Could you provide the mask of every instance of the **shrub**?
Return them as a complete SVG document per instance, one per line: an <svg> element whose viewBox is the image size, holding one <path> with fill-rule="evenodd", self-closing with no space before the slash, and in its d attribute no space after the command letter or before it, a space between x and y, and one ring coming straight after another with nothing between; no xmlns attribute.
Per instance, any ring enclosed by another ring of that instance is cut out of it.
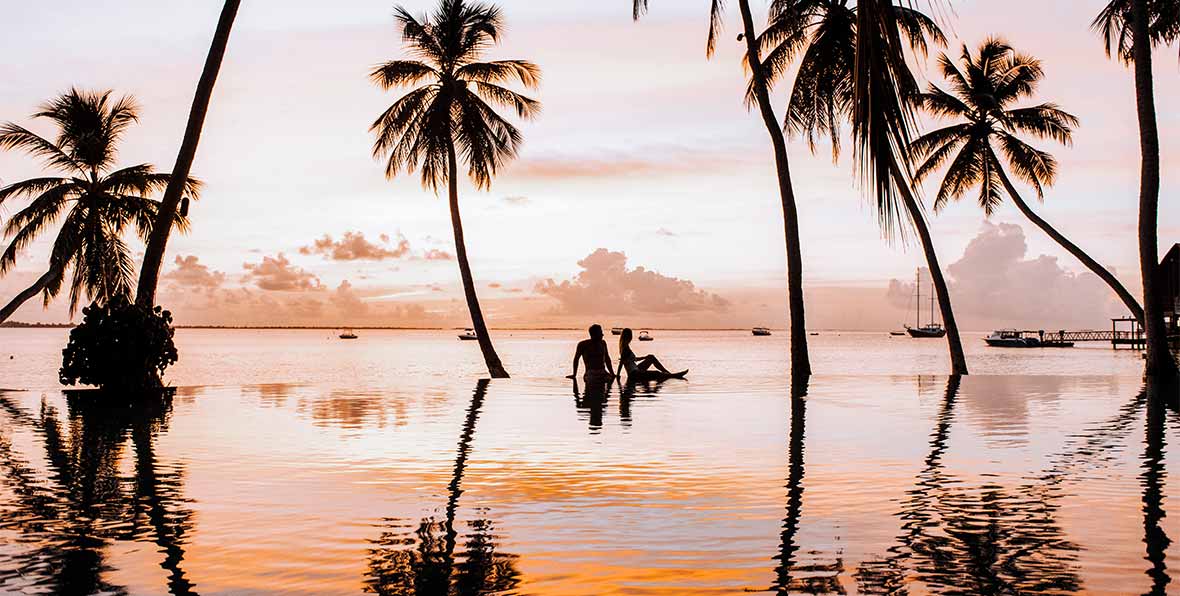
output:
<svg viewBox="0 0 1180 596"><path fill-rule="evenodd" d="M63 363L58 375L62 384L71 386L79 383L109 389L134 391L156 389L162 386L161 378L166 368L177 361L178 355L173 339L172 315L169 311L132 304L126 297L119 296L102 305L96 303L83 309L83 322L71 331L68 345L63 351Z"/></svg>

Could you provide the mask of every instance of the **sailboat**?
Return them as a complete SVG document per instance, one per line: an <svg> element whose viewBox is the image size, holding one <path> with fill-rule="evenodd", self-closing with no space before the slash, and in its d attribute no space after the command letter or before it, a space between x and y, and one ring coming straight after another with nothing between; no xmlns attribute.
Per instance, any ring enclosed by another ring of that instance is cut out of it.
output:
<svg viewBox="0 0 1180 596"><path fill-rule="evenodd" d="M923 326L920 319L921 311L921 296L920 289L921 285L920 270L918 270L916 284L916 327L905 326L906 332L913 338L940 338L945 337L946 331L941 324L934 322L934 311L935 299L933 285L932 286L930 301L930 322Z"/></svg>

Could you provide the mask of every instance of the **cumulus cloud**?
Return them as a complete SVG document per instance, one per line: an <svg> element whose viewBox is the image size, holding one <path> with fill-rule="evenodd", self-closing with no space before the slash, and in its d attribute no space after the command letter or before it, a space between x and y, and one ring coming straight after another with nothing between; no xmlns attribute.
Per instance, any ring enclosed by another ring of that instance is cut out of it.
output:
<svg viewBox="0 0 1180 596"><path fill-rule="evenodd" d="M1101 327L1111 317L1122 313L1105 283L1087 271L1078 273L1065 269L1054 256L1042 255L1029 258L1025 233L1019 225L985 223L983 229L967 246L962 257L947 267L946 272L956 313L981 326L1019 326L1033 328L1047 328L1062 326ZM892 305L914 309L914 283L891 280L888 296ZM923 294L930 292L928 271L923 269Z"/></svg>
<svg viewBox="0 0 1180 596"><path fill-rule="evenodd" d="M538 284L535 291L559 300L561 311L568 314L617 313L660 313L664 314L693 311L722 311L728 309L730 303L720 296L697 289L691 281L665 276L641 267L628 270L626 254L601 248L577 263L583 269L574 280L558 283L551 279Z"/></svg>
<svg viewBox="0 0 1180 596"><path fill-rule="evenodd" d="M176 256L175 261L175 269L163 275L164 279L186 288L214 289L219 287L225 282L226 276L223 272L211 270L208 266L200 263L197 256Z"/></svg>
<svg viewBox="0 0 1180 596"><path fill-rule="evenodd" d="M454 260L455 256L449 252L439 249L429 249L424 252L422 258L428 261L447 261Z"/></svg>
<svg viewBox="0 0 1180 596"><path fill-rule="evenodd" d="M304 255L319 254L329 259L339 261L370 260L380 261L381 260L402 258L410 254L410 242L403 236L399 235L396 245L391 245L392 240L388 234L379 235L380 244L367 240L362 232L345 232L342 238L335 240L331 235L326 234L311 245L299 248L299 252Z"/></svg>
<svg viewBox="0 0 1180 596"><path fill-rule="evenodd" d="M324 288L317 276L291 263L282 252L275 257L263 257L261 263L246 263L242 266L247 272L245 280L253 283L260 289L271 291L297 291L318 290Z"/></svg>

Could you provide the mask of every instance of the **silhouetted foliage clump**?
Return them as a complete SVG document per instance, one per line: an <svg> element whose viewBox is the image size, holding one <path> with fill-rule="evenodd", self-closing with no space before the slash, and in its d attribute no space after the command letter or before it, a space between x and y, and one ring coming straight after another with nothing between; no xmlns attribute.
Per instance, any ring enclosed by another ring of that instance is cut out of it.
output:
<svg viewBox="0 0 1180 596"><path fill-rule="evenodd" d="M177 361L178 353L173 340L172 316L170 311L133 304L125 296L118 296L104 304L95 303L83 310L84 317L82 323L71 331L68 345L63 351L63 363L59 373L61 383L67 385L83 384L118 390L141 390L161 387L161 378L166 368Z"/></svg>

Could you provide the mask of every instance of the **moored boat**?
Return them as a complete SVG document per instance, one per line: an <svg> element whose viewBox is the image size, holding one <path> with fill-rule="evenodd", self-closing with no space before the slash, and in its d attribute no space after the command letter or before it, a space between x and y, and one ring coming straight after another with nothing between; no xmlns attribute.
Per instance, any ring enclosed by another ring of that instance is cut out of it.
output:
<svg viewBox="0 0 1180 596"><path fill-rule="evenodd" d="M946 334L946 330L939 324L931 323L917 328L906 326L906 332L913 338L943 338Z"/></svg>
<svg viewBox="0 0 1180 596"><path fill-rule="evenodd" d="M358 337L352 329L343 329L339 336L340 339L347 339L345 340L357 339Z"/></svg>
<svg viewBox="0 0 1180 596"><path fill-rule="evenodd" d="M653 341L654 339L648 331L641 331L636 338L640 341Z"/></svg>
<svg viewBox="0 0 1180 596"><path fill-rule="evenodd" d="M772 334L771 330L767 328L763 327L756 327L752 329L752 335L757 336L771 336Z"/></svg>
<svg viewBox="0 0 1180 596"><path fill-rule="evenodd" d="M612 327L611 330L611 334L615 336L619 336L623 333L623 328L619 327Z"/></svg>
<svg viewBox="0 0 1180 596"><path fill-rule="evenodd" d="M457 335L458 339L466 341L472 341L480 339L473 329L465 329L464 333Z"/></svg>

